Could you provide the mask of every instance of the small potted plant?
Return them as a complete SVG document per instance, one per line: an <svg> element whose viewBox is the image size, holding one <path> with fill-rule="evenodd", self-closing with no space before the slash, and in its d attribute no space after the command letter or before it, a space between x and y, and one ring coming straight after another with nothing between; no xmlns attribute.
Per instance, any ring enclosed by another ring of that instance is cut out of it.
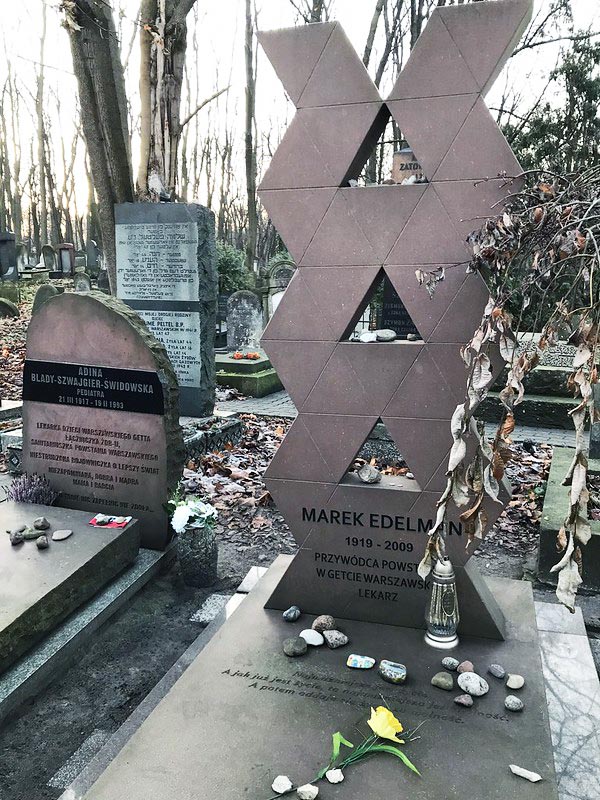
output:
<svg viewBox="0 0 600 800"><path fill-rule="evenodd" d="M217 515L216 509L196 496L191 496L182 499L177 494L169 504L171 515L171 525L177 536L177 555L181 573L186 585L200 588L208 586L217 581L218 546L214 526Z"/></svg>

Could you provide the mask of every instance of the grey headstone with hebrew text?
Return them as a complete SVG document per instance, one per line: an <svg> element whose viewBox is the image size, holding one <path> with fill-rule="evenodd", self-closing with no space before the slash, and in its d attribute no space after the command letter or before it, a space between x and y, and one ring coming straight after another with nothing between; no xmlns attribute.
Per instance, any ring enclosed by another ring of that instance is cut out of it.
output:
<svg viewBox="0 0 600 800"><path fill-rule="evenodd" d="M217 275L213 211L196 204L160 203L132 203L115 205L117 271L117 296L140 315L153 333L165 346L178 378L180 389L180 410L183 415L208 416L213 412L215 391L214 345L217 291Z"/></svg>
<svg viewBox="0 0 600 800"><path fill-rule="evenodd" d="M240 290L229 297L227 303L227 347L231 350L252 349L257 351L263 328L262 310L260 301L256 294L247 290Z"/></svg>

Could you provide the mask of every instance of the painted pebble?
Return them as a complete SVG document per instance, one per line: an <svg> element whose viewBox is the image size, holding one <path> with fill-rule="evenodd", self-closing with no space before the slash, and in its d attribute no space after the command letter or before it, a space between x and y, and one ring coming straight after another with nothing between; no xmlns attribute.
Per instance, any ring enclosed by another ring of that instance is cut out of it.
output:
<svg viewBox="0 0 600 800"><path fill-rule="evenodd" d="M283 619L287 622L293 622L297 621L301 614L301 609L297 606L292 606L285 611L284 611L282 615Z"/></svg>
<svg viewBox="0 0 600 800"><path fill-rule="evenodd" d="M301 637L287 638L283 643L283 650L286 655L290 657L295 657L303 655L307 652L308 648L307 642Z"/></svg>
<svg viewBox="0 0 600 800"><path fill-rule="evenodd" d="M472 707L474 703L473 698L468 694L462 694L454 698L454 702L459 705L466 707Z"/></svg>
<svg viewBox="0 0 600 800"><path fill-rule="evenodd" d="M465 660L457 666L457 671L459 674L467 672L474 672L474 666L472 662L468 660Z"/></svg>
<svg viewBox="0 0 600 800"><path fill-rule="evenodd" d="M347 659L346 664L349 668L360 669L371 669L376 663L374 658L366 656L355 654L350 654Z"/></svg>
<svg viewBox="0 0 600 800"><path fill-rule="evenodd" d="M336 622L334 618L330 615L319 615L313 622L311 627L316 631L321 632L321 633L326 630L336 630Z"/></svg>
<svg viewBox="0 0 600 800"><path fill-rule="evenodd" d="M283 794L290 791L293 787L293 784L287 776L280 775L275 778L272 784L272 789L275 793L279 794Z"/></svg>
<svg viewBox="0 0 600 800"><path fill-rule="evenodd" d="M441 665L447 670L451 671L455 671L459 665L459 661L455 658L449 656L442 659Z"/></svg>
<svg viewBox="0 0 600 800"><path fill-rule="evenodd" d="M506 683L506 687L513 690L517 690L522 688L525 683L525 679L521 675L515 674L508 674Z"/></svg>
<svg viewBox="0 0 600 800"><path fill-rule="evenodd" d="M510 711L514 712L518 712L523 710L524 706L523 702L517 697L513 695L508 695L505 699L505 708Z"/></svg>
<svg viewBox="0 0 600 800"><path fill-rule="evenodd" d="M325 640L322 634L315 630L311 629L305 629L300 632L299 636L306 641L307 644L313 646L319 646L323 645Z"/></svg>
<svg viewBox="0 0 600 800"><path fill-rule="evenodd" d="M53 531L52 538L53 541L61 541L66 539L70 537L73 533L73 531L68 529L63 529L59 530Z"/></svg>
<svg viewBox="0 0 600 800"><path fill-rule="evenodd" d="M388 682L395 684L402 684L406 682L407 671L405 665L400 663L387 660L382 660L379 664L378 671L381 677Z"/></svg>
<svg viewBox="0 0 600 800"><path fill-rule="evenodd" d="M322 634L329 648L334 649L347 645L349 641L348 637L342 632L337 630L325 630Z"/></svg>
<svg viewBox="0 0 600 800"><path fill-rule="evenodd" d="M37 548L41 550L48 549L49 545L48 538L46 534L41 534L36 540L36 544Z"/></svg>
<svg viewBox="0 0 600 800"><path fill-rule="evenodd" d="M488 693L489 687L487 681L475 673L473 672L465 672L458 676L458 685L463 691L473 696L482 696Z"/></svg>
<svg viewBox="0 0 600 800"><path fill-rule="evenodd" d="M454 681L453 676L446 672L437 672L431 680L431 684L439 688L447 691L451 691L454 687Z"/></svg>
<svg viewBox="0 0 600 800"><path fill-rule="evenodd" d="M492 664L488 669L488 673L499 679L503 679L506 675L506 671L501 665L497 664Z"/></svg>
<svg viewBox="0 0 600 800"><path fill-rule="evenodd" d="M46 518L44 516L36 518L33 522L33 527L38 530L47 530L50 526L50 524Z"/></svg>

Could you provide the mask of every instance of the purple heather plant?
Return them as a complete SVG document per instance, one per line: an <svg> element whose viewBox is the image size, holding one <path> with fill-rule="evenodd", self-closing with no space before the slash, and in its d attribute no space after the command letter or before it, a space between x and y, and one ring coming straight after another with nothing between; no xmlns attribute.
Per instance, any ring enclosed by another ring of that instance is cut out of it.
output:
<svg viewBox="0 0 600 800"><path fill-rule="evenodd" d="M53 489L50 483L45 477L34 474L30 475L24 474L19 477L14 479L9 488L7 494L8 500L27 503L47 505L52 505L58 497L59 493Z"/></svg>

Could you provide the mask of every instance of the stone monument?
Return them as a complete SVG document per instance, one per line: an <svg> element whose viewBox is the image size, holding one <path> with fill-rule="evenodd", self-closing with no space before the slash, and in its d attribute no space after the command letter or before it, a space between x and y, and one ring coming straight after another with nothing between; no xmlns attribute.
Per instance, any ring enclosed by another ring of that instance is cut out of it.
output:
<svg viewBox="0 0 600 800"><path fill-rule="evenodd" d="M154 335L165 345L179 381L181 414L199 417L211 415L214 407L215 391L214 343L216 319L217 277L214 232L214 215L210 210L195 204L163 203L129 203L115 206L117 274L117 296L140 314Z"/></svg>
<svg viewBox="0 0 600 800"><path fill-rule="evenodd" d="M116 299L95 291L86 294L64 293L47 300L34 314L28 329L23 385L23 467L25 472L45 475L60 495L59 504L69 508L103 513L134 516L140 520L141 541L143 546L162 550L171 538L164 504L180 478L184 457L177 402L177 381L163 345L158 342L135 312Z"/></svg>
<svg viewBox="0 0 600 800"><path fill-rule="evenodd" d="M530 0L509 0L436 8L385 104L338 23L321 23L260 34L261 43L298 110L264 178L260 195L299 267L262 339L300 413L270 466L267 483L301 547L296 559L282 555L196 658L85 795L86 800L111 800L124 790L130 800L168 797L271 798L273 778L287 774L298 787L328 764L333 732L351 733L381 700L399 716L406 732L419 728L418 741L406 741L406 753L422 771L419 777L378 756L344 772L343 784L319 783L319 796L352 800L404 796L417 800L447 800L465 797L557 800L548 711L531 586L522 581L480 580L469 569L459 522L451 519L448 543L457 571L465 630L479 635L464 638L458 656L471 659L481 673L491 664L517 665L527 680L521 690L526 710L519 715L505 710L506 687L492 675L487 693L465 709L432 683L443 654L424 644L422 626L427 588L414 572L444 479L449 443L449 417L465 386L457 348L479 319L487 298L484 285L461 268L451 269L432 303L409 278L417 266L466 262L465 231L511 189L497 173L518 174L518 166L480 98L531 18ZM390 111L394 114L429 180L429 184L348 189L348 181L357 177ZM422 341L363 344L346 341L357 312L381 271L390 278L421 335ZM381 417L414 471L419 486L360 486L345 476L349 462ZM310 647L300 659L283 654L282 641L313 624L312 614L333 614L351 642L347 648ZM386 684L374 669L347 669L348 653L402 661L409 675L406 686ZM509 763L539 772L544 781L537 785L510 774ZM278 608L298 603L303 613L297 622L285 622ZM231 739L232 719L240 746L225 762L222 743ZM562 694L553 683L549 697L557 693L562 710ZM546 653L556 648L549 634Z"/></svg>
<svg viewBox="0 0 600 800"><path fill-rule="evenodd" d="M231 294L227 301L227 346L230 351L245 350L258 350L263 327L262 322L262 312L260 300L254 292L246 290L240 290Z"/></svg>
<svg viewBox="0 0 600 800"><path fill-rule="evenodd" d="M504 197L518 186L521 169L482 98L527 22L528 0L476 6L444 9L434 12L387 100L383 101L339 27L314 27L309 46L308 32L275 32L262 35L263 46L298 109L261 183L260 197L299 268L264 333L262 344L299 412L265 474L266 484L301 548L270 600L271 607L283 609L293 604L315 614L326 606L333 615L421 628L431 581L419 578L417 570L446 480L446 467L452 442L450 419L457 405L464 401L466 373L459 349L478 325L489 294L481 276L465 274L470 255L465 240L482 217L495 214ZM462 601L460 632L502 638L505 626L499 608L471 564L457 508L449 515L447 544ZM427 182L408 185L351 186L392 116L424 171ZM415 326L419 341L356 343L347 339L366 300L383 278L398 296L407 320ZM377 423L384 423L416 479L396 478L363 485L347 470ZM416 279L415 270L433 271L443 267L446 273L432 298ZM293 54L310 52L316 63L311 73L298 72ZM490 528L503 506L485 499ZM478 35L495 39L493 47L479 54ZM503 362L496 351L494 369L499 376ZM509 486L502 486L500 500L510 498ZM334 132L344 129L343 142Z"/></svg>

